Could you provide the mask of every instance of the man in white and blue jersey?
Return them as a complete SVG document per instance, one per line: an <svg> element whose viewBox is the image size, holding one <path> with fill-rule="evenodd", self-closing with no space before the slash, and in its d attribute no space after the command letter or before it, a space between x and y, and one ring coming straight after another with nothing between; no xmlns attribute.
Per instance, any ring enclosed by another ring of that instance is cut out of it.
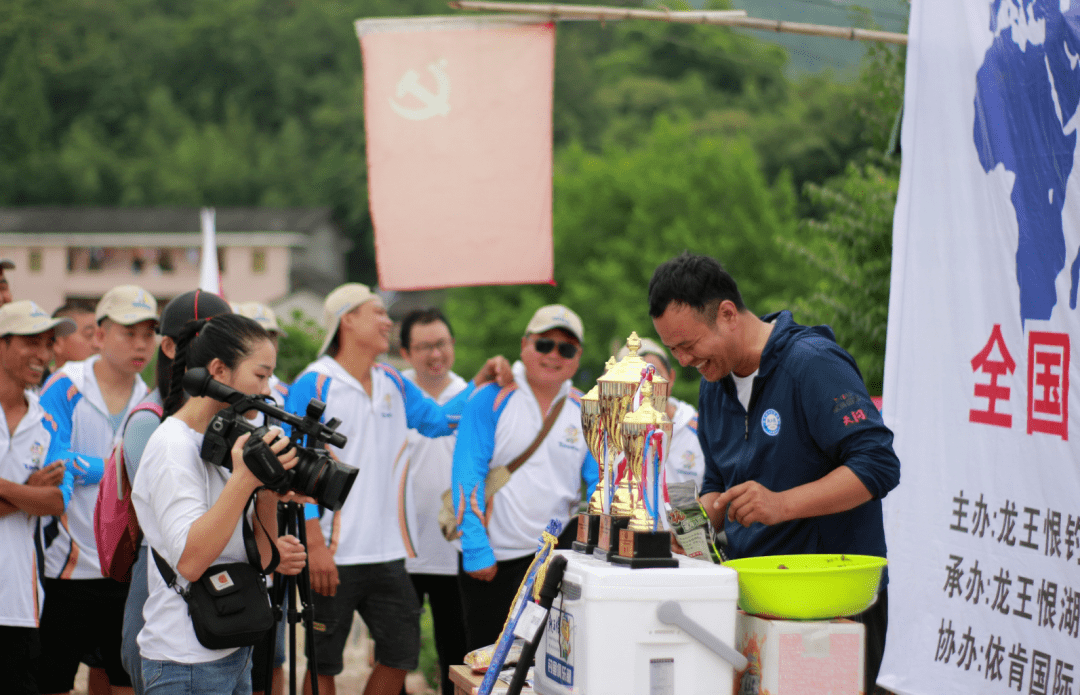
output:
<svg viewBox="0 0 1080 695"><path fill-rule="evenodd" d="M328 332L317 361L309 365L289 390L285 409L302 416L311 397L327 403L324 417L343 420L337 431L349 438L344 448L329 447L329 451L344 463L359 469L358 476L340 511L320 517L310 511L306 527L310 576L315 595L315 652L320 694L335 694L334 676L343 670L343 651L355 611L360 613L375 642L375 664L364 693L399 693L407 673L418 666L420 607L405 568L406 550L395 520L398 512L394 463L405 446L409 428L431 437L450 435L455 430L463 405L475 388L499 374L500 359L492 358L460 394L441 407L392 367L375 361L388 350L392 323L381 299L362 284L350 283L335 289L325 300L323 321Z"/></svg>
<svg viewBox="0 0 1080 695"><path fill-rule="evenodd" d="M52 319L31 300L7 303L0 307L0 416L4 420L0 432L0 526L0 551L4 560L0 565L0 677L4 692L18 695L39 693L29 662L37 655L39 623L44 589L40 581L35 531L39 517L63 512L64 500L59 485L65 474L63 462L51 462L46 456L55 430L47 420L34 391L51 359L56 326L68 326L73 322L66 318Z"/></svg>
<svg viewBox="0 0 1080 695"><path fill-rule="evenodd" d="M153 296L135 285L115 286L99 300L95 312L100 353L82 362L69 362L51 376L42 389L41 404L56 427L48 460L62 459L72 475L65 512L43 525L42 538L45 549L45 604L40 629L42 654L34 663L35 675L42 693L61 693L71 691L79 662L98 658L114 692L131 691L131 681L121 662L121 636L127 585L102 576L95 539L93 516L105 460L120 437L129 411L147 395L147 387L139 375L147 364L156 345L157 304Z"/></svg>
<svg viewBox="0 0 1080 695"><path fill-rule="evenodd" d="M580 362L583 327L579 316L562 305L549 305L536 310L521 341L521 358L512 367L515 383L500 389L496 384L480 389L467 404L460 423L454 455L451 487L460 524L461 557L458 577L465 617L468 648L473 649L496 642L514 597L536 551L538 540L550 520L556 517L565 527L579 506L583 478L590 494L598 479L597 464L589 454L581 428L580 405L581 392L570 384ZM523 454L541 431L545 417L556 407L562 407L543 441L489 502L484 499L485 481L490 469L504 466Z"/></svg>

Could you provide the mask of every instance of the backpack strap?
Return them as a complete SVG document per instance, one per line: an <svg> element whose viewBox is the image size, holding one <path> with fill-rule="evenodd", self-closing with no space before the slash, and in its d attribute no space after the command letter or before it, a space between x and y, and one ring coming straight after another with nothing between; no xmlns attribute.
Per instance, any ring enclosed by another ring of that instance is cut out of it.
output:
<svg viewBox="0 0 1080 695"><path fill-rule="evenodd" d="M507 464L507 468L511 474L526 462L539 447L550 431L555 421L558 417L566 400L565 396L557 401L550 409L543 421L542 426L536 437L527 448L516 458Z"/></svg>

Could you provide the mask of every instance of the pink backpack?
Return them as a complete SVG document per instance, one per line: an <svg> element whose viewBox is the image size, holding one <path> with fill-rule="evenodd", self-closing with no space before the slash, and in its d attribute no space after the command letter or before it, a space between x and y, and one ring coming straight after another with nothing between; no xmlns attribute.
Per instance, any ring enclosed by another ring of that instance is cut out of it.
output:
<svg viewBox="0 0 1080 695"><path fill-rule="evenodd" d="M131 486L123 459L122 438L114 447L105 465L94 512L94 529L102 576L123 582L131 582L131 569L138 552L140 529L131 498ZM134 407L128 417L138 411L151 411L160 418L164 412L161 404L145 402Z"/></svg>

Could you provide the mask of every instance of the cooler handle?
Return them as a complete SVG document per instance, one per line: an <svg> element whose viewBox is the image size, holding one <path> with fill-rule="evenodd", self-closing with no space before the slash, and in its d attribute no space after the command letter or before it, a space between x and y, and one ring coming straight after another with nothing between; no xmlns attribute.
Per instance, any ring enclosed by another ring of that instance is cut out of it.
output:
<svg viewBox="0 0 1080 695"><path fill-rule="evenodd" d="M684 613L679 603L674 601L664 601L657 608L657 617L662 623L677 626L700 642L704 646L732 665L737 673L746 669L748 664L746 657L702 626L694 621Z"/></svg>

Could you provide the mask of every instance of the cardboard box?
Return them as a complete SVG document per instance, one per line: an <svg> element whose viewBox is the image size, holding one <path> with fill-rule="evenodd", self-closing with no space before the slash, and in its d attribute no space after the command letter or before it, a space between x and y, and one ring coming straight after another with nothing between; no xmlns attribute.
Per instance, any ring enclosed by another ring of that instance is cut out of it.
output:
<svg viewBox="0 0 1080 695"><path fill-rule="evenodd" d="M821 621L793 621L761 618L738 611L736 619L736 648L749 660L749 667L743 672L735 675L733 695L860 695L863 686L865 627L860 623L845 619Z"/></svg>

